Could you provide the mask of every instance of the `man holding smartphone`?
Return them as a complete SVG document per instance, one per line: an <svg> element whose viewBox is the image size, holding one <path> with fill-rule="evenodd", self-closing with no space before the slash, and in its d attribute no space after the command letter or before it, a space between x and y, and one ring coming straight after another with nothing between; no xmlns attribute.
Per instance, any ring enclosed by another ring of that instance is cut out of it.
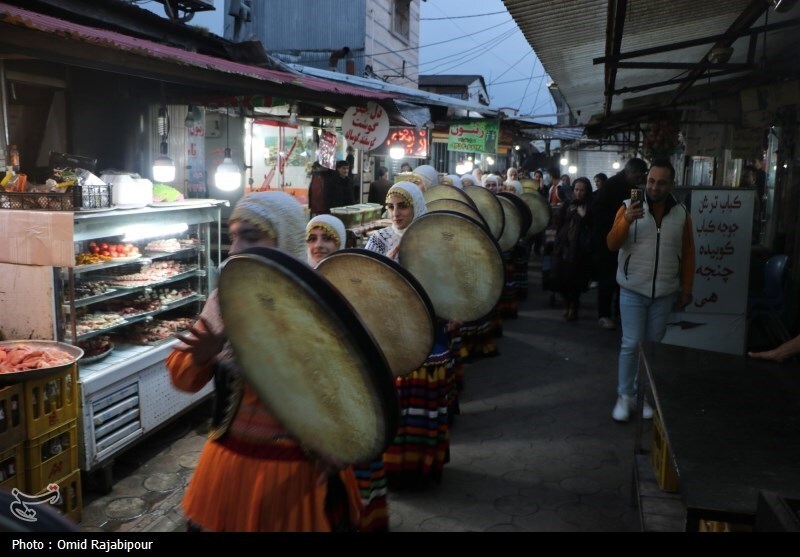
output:
<svg viewBox="0 0 800 557"><path fill-rule="evenodd" d="M668 315L672 309L683 310L692 300L695 260L693 229L689 213L672 195L675 176L674 166L667 160L655 160L648 171L643 199L638 199L640 192L635 189L637 200L627 199L618 210L613 227L607 237L608 248L613 251L619 250L617 280L620 287L620 312L623 329L618 371L617 401L612 413L614 421L627 422L636 404L638 353L639 342L646 340L660 342L664 337ZM643 414L644 419L652 419L653 411L645 399Z"/></svg>

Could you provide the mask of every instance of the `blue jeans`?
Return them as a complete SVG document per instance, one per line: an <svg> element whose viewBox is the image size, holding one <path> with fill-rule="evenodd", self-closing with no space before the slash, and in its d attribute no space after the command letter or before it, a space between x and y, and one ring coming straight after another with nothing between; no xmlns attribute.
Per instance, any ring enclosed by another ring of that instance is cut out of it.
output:
<svg viewBox="0 0 800 557"><path fill-rule="evenodd" d="M622 337L618 368L618 395L635 396L637 389L637 374L639 355L639 343L644 340L660 342L665 335L667 319L677 295L677 293L653 299L621 287L619 296L620 314L622 325Z"/></svg>

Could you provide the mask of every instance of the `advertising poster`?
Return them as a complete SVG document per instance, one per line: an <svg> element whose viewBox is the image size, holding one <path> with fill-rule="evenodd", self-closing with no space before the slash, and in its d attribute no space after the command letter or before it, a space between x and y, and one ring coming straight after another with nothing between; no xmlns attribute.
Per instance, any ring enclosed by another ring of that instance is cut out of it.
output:
<svg viewBox="0 0 800 557"><path fill-rule="evenodd" d="M449 130L448 139L448 149L451 151L474 152L493 154L497 153L499 129L499 122L495 120L472 120L456 123L451 125Z"/></svg>

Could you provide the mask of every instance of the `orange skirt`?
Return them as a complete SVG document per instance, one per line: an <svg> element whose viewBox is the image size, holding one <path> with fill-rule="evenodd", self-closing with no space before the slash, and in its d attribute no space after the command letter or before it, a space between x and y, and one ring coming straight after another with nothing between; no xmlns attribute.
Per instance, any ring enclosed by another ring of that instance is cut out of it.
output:
<svg viewBox="0 0 800 557"><path fill-rule="evenodd" d="M326 499L329 481L319 486L313 464L306 459L293 457L269 459L259 456L246 455L231 449L218 442L209 441L205 445L182 504L186 518L206 531L315 532L327 532L332 530L330 515L326 510ZM352 469L348 467L338 473L346 493L346 506L349 517L340 517L354 526L360 521L361 507L358 488ZM288 441L283 452L291 454L298 445Z"/></svg>

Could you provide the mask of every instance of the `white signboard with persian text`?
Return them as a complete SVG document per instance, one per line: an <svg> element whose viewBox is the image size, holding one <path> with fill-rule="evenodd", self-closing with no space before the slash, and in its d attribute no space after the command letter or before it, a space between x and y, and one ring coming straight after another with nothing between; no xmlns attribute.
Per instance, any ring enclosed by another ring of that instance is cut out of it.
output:
<svg viewBox="0 0 800 557"><path fill-rule="evenodd" d="M350 146L367 152L381 146L389 133L390 123L387 113L378 103L368 102L366 107L349 107L342 118L342 130L345 138Z"/></svg>
<svg viewBox="0 0 800 557"><path fill-rule="evenodd" d="M745 353L746 335L746 317L755 190L732 188L698 188L691 191L690 209L695 241L695 273L692 303L683 312L671 314L664 343L741 355Z"/></svg>

